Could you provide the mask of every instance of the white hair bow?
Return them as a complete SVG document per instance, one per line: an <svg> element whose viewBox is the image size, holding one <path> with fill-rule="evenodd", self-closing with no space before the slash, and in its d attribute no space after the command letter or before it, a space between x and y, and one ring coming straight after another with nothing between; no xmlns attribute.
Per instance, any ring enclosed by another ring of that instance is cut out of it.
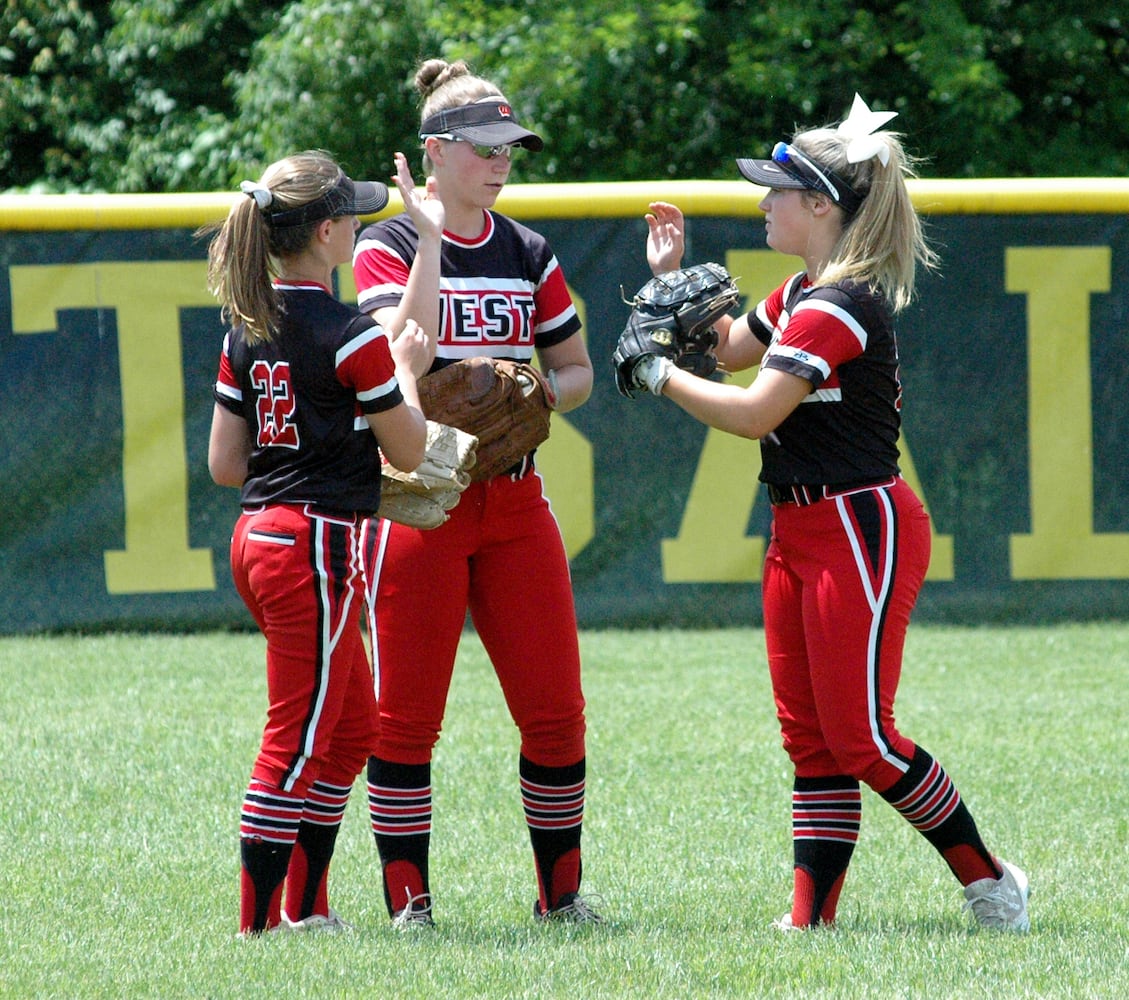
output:
<svg viewBox="0 0 1129 1000"><path fill-rule="evenodd" d="M897 116L898 112L880 111L871 111L860 95L856 92L849 115L837 128L838 133L848 138L847 151L847 160L852 163L862 162L877 155L883 166L887 165L890 153L888 145L881 139L871 134L893 118Z"/></svg>
<svg viewBox="0 0 1129 1000"><path fill-rule="evenodd" d="M245 180L240 183L240 188L243 193L249 197L253 198L258 208L263 211L269 208L273 201L274 197L270 189L258 182Z"/></svg>

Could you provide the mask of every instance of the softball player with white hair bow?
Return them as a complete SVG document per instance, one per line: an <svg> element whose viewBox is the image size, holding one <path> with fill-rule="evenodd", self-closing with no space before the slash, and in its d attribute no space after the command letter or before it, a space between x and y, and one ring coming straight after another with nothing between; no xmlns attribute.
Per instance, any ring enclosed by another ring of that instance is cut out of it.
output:
<svg viewBox="0 0 1129 1000"><path fill-rule="evenodd" d="M897 113L872 111L857 94L849 117L839 126L806 130L775 146L769 159L738 159L742 176L769 189L762 202L768 246L803 259L805 266L744 316L719 322L718 360L726 370L761 369L747 388L694 376L658 354L643 354L631 370L632 387L666 397L704 424L761 442L762 472L774 514L763 574L763 600L768 662L784 745L794 767L792 802L794 892L791 910L776 925L787 930L832 924L861 823L861 781L892 805L940 853L964 889L968 905L979 924L1017 932L1028 930L1026 875L988 850L963 799L939 762L895 727L894 708L907 626L930 560L929 515L899 472L898 442L902 396L894 318L912 298L916 265L936 266L904 183L912 166L897 134L882 128ZM676 206L656 202L648 215L647 259L655 274L678 268L684 248L684 219Z"/></svg>

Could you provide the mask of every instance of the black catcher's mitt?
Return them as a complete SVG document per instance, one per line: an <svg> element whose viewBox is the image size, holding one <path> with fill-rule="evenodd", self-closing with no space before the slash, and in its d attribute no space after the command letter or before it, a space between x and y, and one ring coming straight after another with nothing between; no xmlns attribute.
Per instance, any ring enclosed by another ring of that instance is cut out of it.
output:
<svg viewBox="0 0 1129 1000"><path fill-rule="evenodd" d="M624 396L633 397L632 391L646 388L633 380L634 368L640 359L649 354L665 356L681 368L706 378L716 370L717 362L712 350L718 344L718 336L712 325L738 302L740 294L728 271L720 264L709 262L657 275L643 285L631 300L624 300L633 308L613 355L617 387Z"/></svg>

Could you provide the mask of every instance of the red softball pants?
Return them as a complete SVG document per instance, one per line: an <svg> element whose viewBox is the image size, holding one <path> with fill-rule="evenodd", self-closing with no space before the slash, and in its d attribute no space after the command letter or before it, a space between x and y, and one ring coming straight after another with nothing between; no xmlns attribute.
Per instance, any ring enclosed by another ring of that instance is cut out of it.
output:
<svg viewBox="0 0 1129 1000"><path fill-rule="evenodd" d="M931 541L928 516L911 488L899 477L880 487L872 487L824 499L810 505L775 504L772 537L766 556L762 588L768 661L783 742L799 778L850 775L880 792L892 786L907 770L916 746L896 729L893 702L900 679L906 629L929 563Z"/></svg>
<svg viewBox="0 0 1129 1000"><path fill-rule="evenodd" d="M301 798L316 778L341 786L351 785L374 748L377 722L372 672L360 625L364 602L359 542L360 522L318 515L304 507L279 505L243 514L236 524L232 537L231 565L237 589L266 639L268 712L252 778Z"/></svg>
<svg viewBox="0 0 1129 1000"><path fill-rule="evenodd" d="M534 472L516 480L505 474L468 486L448 521L438 528L422 530L383 520L371 522L365 547L380 722L376 755L390 761L411 764L429 763L441 729L458 646L468 612L498 677L510 713L521 734L521 753L536 764L553 767L575 765L585 754L585 704L581 687L579 644L569 568L558 524L544 496L540 477Z"/></svg>

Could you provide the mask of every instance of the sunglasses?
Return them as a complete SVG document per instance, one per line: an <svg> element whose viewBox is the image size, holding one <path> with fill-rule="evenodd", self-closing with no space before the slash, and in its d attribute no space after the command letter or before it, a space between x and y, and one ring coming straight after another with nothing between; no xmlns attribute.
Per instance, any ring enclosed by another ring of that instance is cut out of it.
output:
<svg viewBox="0 0 1129 1000"><path fill-rule="evenodd" d="M491 145L476 144L460 136L448 134L434 134L425 138L432 137L445 140L469 143L475 155L483 159L491 159L497 156L502 156L512 160L517 152L523 148L518 143Z"/></svg>
<svg viewBox="0 0 1129 1000"><path fill-rule="evenodd" d="M862 199L850 186L829 169L821 168L812 160L795 147L781 140L773 147L771 158L773 162L787 168L786 172L795 177L810 188L827 194L849 214L856 211Z"/></svg>
<svg viewBox="0 0 1129 1000"><path fill-rule="evenodd" d="M773 147L771 158L776 164L792 166L792 170L788 171L811 187L820 188L838 203L840 195L837 187L826 174L801 152L786 142L779 142Z"/></svg>

